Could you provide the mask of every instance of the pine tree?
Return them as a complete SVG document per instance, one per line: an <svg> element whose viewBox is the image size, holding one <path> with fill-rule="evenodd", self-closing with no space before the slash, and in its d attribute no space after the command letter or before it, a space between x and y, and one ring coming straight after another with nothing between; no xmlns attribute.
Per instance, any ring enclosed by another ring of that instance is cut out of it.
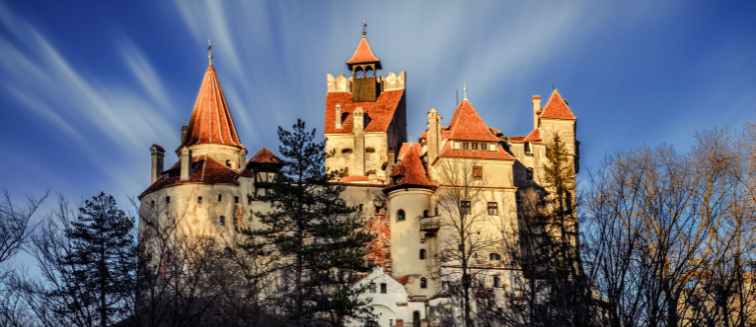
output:
<svg viewBox="0 0 756 327"><path fill-rule="evenodd" d="M102 194L85 201L85 205L79 209L79 216L64 232L72 250L62 259L61 266L68 267L73 277L78 280L74 285L84 285L88 291L79 294L87 294L84 298L78 299L84 307L93 307L100 326L107 326L115 314L122 313L119 305L133 286L136 263L134 234L133 236L134 220L117 207L115 199L111 196ZM57 294L72 294L71 290L58 290Z"/></svg>
<svg viewBox="0 0 756 327"><path fill-rule="evenodd" d="M251 242L241 245L251 255L266 255L274 262L273 266L284 285L280 288L277 306L282 308L288 319L300 326L313 325L343 325L345 318L359 319L369 315L365 302L356 298L363 290L355 290L351 286L359 275L367 273L371 268L365 262L366 248L373 237L364 229L355 207L349 207L340 196L346 187L330 183L335 173L326 173L324 142L315 142L315 130L308 132L303 121L298 120L291 132L279 127L278 136L282 144L279 149L283 166L281 172L270 186L266 195L258 195L253 198L257 201L271 202L274 209L266 213L254 212L262 228L243 230L246 235L268 242Z"/></svg>

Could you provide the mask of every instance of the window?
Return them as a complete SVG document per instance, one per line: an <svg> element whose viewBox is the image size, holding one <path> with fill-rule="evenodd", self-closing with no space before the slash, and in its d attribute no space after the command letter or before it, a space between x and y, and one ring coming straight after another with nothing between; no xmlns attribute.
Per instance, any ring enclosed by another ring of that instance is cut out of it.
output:
<svg viewBox="0 0 756 327"><path fill-rule="evenodd" d="M197 203L201 204L202 202L202 197L200 196L198 196L197 201Z"/></svg>
<svg viewBox="0 0 756 327"><path fill-rule="evenodd" d="M421 249L419 253L419 256L421 260L424 260L426 257L426 251L425 249Z"/></svg>
<svg viewBox="0 0 756 327"><path fill-rule="evenodd" d="M231 167L231 162L230 160L226 160L225 163L226 167L232 168Z"/></svg>
<svg viewBox="0 0 756 327"><path fill-rule="evenodd" d="M498 215L498 203L496 202L488 202L488 215L490 215L494 216Z"/></svg>
<svg viewBox="0 0 756 327"><path fill-rule="evenodd" d="M482 166L474 166L473 169L473 179L476 180L482 180L483 175L482 170Z"/></svg>
<svg viewBox="0 0 756 327"><path fill-rule="evenodd" d="M493 286L496 287L501 287L500 278L499 276L494 276L493 279Z"/></svg>
<svg viewBox="0 0 756 327"><path fill-rule="evenodd" d="M470 201L461 201L461 213L465 215L470 214L470 210L471 206Z"/></svg>
<svg viewBox="0 0 756 327"><path fill-rule="evenodd" d="M380 213L381 207L382 206L375 206L375 213Z"/></svg>
<svg viewBox="0 0 756 327"><path fill-rule="evenodd" d="M462 145L463 149L468 149L469 147L469 143L467 142L463 142Z"/></svg>
<svg viewBox="0 0 756 327"><path fill-rule="evenodd" d="M342 149L341 153L344 154L350 154L352 153L352 149L346 148L348 149Z"/></svg>
<svg viewBox="0 0 756 327"><path fill-rule="evenodd" d="M438 206L436 206L435 209L435 216L436 216L440 215L438 213Z"/></svg>
<svg viewBox="0 0 756 327"><path fill-rule="evenodd" d="M359 204L359 212L363 212L363 204Z"/></svg>
<svg viewBox="0 0 756 327"><path fill-rule="evenodd" d="M394 184L399 184L401 181L402 177L400 176L395 176L393 179Z"/></svg>
<svg viewBox="0 0 756 327"><path fill-rule="evenodd" d="M248 205L251 205L252 203L252 198L249 193L248 195L247 193Z"/></svg>
<svg viewBox="0 0 756 327"><path fill-rule="evenodd" d="M154 207L155 203L154 199L152 202L151 200L151 207Z"/></svg>
<svg viewBox="0 0 756 327"><path fill-rule="evenodd" d="M375 153L375 149L371 147L367 148L366 149L366 153Z"/></svg>
<svg viewBox="0 0 756 327"><path fill-rule="evenodd" d="M480 143L480 149L483 150L487 150L487 144L485 143Z"/></svg>
<svg viewBox="0 0 756 327"><path fill-rule="evenodd" d="M224 216L220 216L219 221L219 225L221 226L225 226L225 218Z"/></svg>
<svg viewBox="0 0 756 327"><path fill-rule="evenodd" d="M526 176L528 180L533 180L533 168L527 168L527 173L526 173L527 175Z"/></svg>
<svg viewBox="0 0 756 327"><path fill-rule="evenodd" d="M232 219L234 227L238 226L238 221L237 217L233 217Z"/></svg>
<svg viewBox="0 0 756 327"><path fill-rule="evenodd" d="M367 262L368 266L372 267L375 266L375 261L371 259L369 260L367 260ZM372 252L372 248L371 250L369 247L368 252Z"/></svg>
<svg viewBox="0 0 756 327"><path fill-rule="evenodd" d="M500 254L492 253L490 254L489 255L489 260L493 261L497 261L501 260L501 258Z"/></svg>
<svg viewBox="0 0 756 327"><path fill-rule="evenodd" d="M170 204L170 196L167 196L165 199L166 204Z"/></svg>
<svg viewBox="0 0 756 327"><path fill-rule="evenodd" d="M221 202L222 200L222 194L219 194L218 197L218 201Z"/></svg>
<svg viewBox="0 0 756 327"><path fill-rule="evenodd" d="M239 197L237 196L235 196L234 200L237 205L239 202Z"/></svg>
<svg viewBox="0 0 756 327"><path fill-rule="evenodd" d="M397 213L397 221L404 221L405 219L405 211L400 209Z"/></svg>
<svg viewBox="0 0 756 327"><path fill-rule="evenodd" d="M472 148L473 150L477 150L478 148L478 143L472 143Z"/></svg>
<svg viewBox="0 0 756 327"><path fill-rule="evenodd" d="M371 283L369 286L369 293L376 293L376 285L375 283Z"/></svg>
<svg viewBox="0 0 756 327"><path fill-rule="evenodd" d="M422 289L426 289L427 287L427 279L423 277L423 278L420 279L420 288Z"/></svg>
<svg viewBox="0 0 756 327"><path fill-rule="evenodd" d="M429 213L428 210L424 210L423 215L423 217L429 217Z"/></svg>
<svg viewBox="0 0 756 327"><path fill-rule="evenodd" d="M223 252L223 256L226 258L230 258L231 256L231 250L229 248L225 248Z"/></svg>
<svg viewBox="0 0 756 327"><path fill-rule="evenodd" d="M381 294L386 294L387 292L387 284L385 283L381 283L380 286Z"/></svg>

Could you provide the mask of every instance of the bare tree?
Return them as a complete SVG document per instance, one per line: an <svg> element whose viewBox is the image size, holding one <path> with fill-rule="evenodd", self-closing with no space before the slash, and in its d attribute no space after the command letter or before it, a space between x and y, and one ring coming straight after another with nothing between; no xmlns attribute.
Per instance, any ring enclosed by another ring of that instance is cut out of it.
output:
<svg viewBox="0 0 756 327"><path fill-rule="evenodd" d="M440 279L446 283L447 290L460 299L463 307L462 317L464 326L473 326L475 320L478 315L475 311L476 298L480 298L485 291L479 277L484 276L486 271L482 265L478 264L478 254L492 247L490 235L485 229L484 221L486 214L484 206L486 197L485 182L479 170L481 165L476 159L458 158L445 158L434 171L439 184L436 199L439 210L440 221L439 240L441 240L434 262L441 269L433 269L440 273Z"/></svg>
<svg viewBox="0 0 756 327"><path fill-rule="evenodd" d="M12 200L10 192L6 189L3 189L4 200L0 205L0 281L2 281L4 274L8 272L5 268L8 260L15 256L21 249L23 243L33 231L30 225L32 216L47 197L50 191L45 192L39 199L32 196L27 196L27 201L23 207L16 205Z"/></svg>

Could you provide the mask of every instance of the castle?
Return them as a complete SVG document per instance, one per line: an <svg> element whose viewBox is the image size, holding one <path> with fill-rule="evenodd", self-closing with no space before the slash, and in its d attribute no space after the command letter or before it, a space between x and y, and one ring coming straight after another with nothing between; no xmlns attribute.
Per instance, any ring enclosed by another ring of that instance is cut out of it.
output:
<svg viewBox="0 0 756 327"><path fill-rule="evenodd" d="M351 77L327 75L325 122L326 152L334 154L326 159L327 169L344 171L335 182L347 186L343 196L349 204L357 206L370 223L370 229L377 237L367 258L380 267L360 283L371 283L368 293L381 327L404 323L433 320L438 308L449 305L451 300L445 289L460 266L438 258L442 252L458 245L455 228L446 221L454 218L453 207L460 206L463 215L475 216L477 220L467 232L474 237L486 237L516 244L518 236L517 190L543 184L542 165L547 162L546 146L558 133L578 169L579 143L576 139L576 117L556 89L542 107L540 95L532 98L533 131L524 136L508 136L485 122L466 95L447 122L434 109L429 109L426 131L413 131L419 135L418 142L407 142L406 72L377 76L383 65L374 54L364 34L351 58L346 63ZM181 144L176 151L179 160L166 170L163 164L166 150L156 144L150 148L152 159L151 184L140 196L142 208L154 205L157 195L189 223L187 228L198 234L225 237L235 225L255 225L251 211L266 211L271 205L248 200L248 194L264 194L266 185L277 173L270 165L279 162L274 154L264 147L247 160L248 150L242 145L210 56L210 64L206 72L188 125L181 128ZM521 276L518 268L506 265L506 253L491 243L478 247L470 260L478 279L499 298L517 296L513 281ZM476 190L475 201L452 204L445 192L461 184Z"/></svg>

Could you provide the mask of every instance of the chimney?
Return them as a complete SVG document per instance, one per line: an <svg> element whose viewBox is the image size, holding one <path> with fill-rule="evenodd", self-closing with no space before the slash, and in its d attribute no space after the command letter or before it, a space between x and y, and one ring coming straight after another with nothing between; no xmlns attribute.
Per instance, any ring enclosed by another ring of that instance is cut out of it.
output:
<svg viewBox="0 0 756 327"><path fill-rule="evenodd" d="M534 124L534 130L538 128L539 126L539 120L538 113L537 113L541 108L541 97L540 95L536 95L532 97Z"/></svg>
<svg viewBox="0 0 756 327"><path fill-rule="evenodd" d="M342 123L341 119L342 119L341 105L339 104L337 104L335 108L335 128L337 129L341 129L342 127Z"/></svg>
<svg viewBox="0 0 756 327"><path fill-rule="evenodd" d="M438 156L439 152L440 136L440 117L437 112L433 107L428 114L428 122L427 145L428 143L427 153L428 165L432 164Z"/></svg>
<svg viewBox="0 0 756 327"><path fill-rule="evenodd" d="M246 163L245 165L246 159L247 151L244 147L240 152L239 163L239 171L244 171L242 170L246 169Z"/></svg>
<svg viewBox="0 0 756 327"><path fill-rule="evenodd" d="M159 177L159 174L163 171L164 167L163 160L164 162L164 154L165 152L163 148L157 145L153 144L154 145L150 148L152 160L151 180L151 184L155 183Z"/></svg>
<svg viewBox="0 0 756 327"><path fill-rule="evenodd" d="M353 161L353 171L352 176L365 176L365 159L364 154L365 150L364 145L364 113L362 107L358 107L353 113L353 134L354 138Z"/></svg>
<svg viewBox="0 0 756 327"><path fill-rule="evenodd" d="M188 129L188 127L186 126L182 126L181 131L181 143L182 145L186 143L186 136Z"/></svg>
<svg viewBox="0 0 756 327"><path fill-rule="evenodd" d="M185 146L180 149L180 176L181 180L188 180L189 178L190 171L191 155L191 151Z"/></svg>

